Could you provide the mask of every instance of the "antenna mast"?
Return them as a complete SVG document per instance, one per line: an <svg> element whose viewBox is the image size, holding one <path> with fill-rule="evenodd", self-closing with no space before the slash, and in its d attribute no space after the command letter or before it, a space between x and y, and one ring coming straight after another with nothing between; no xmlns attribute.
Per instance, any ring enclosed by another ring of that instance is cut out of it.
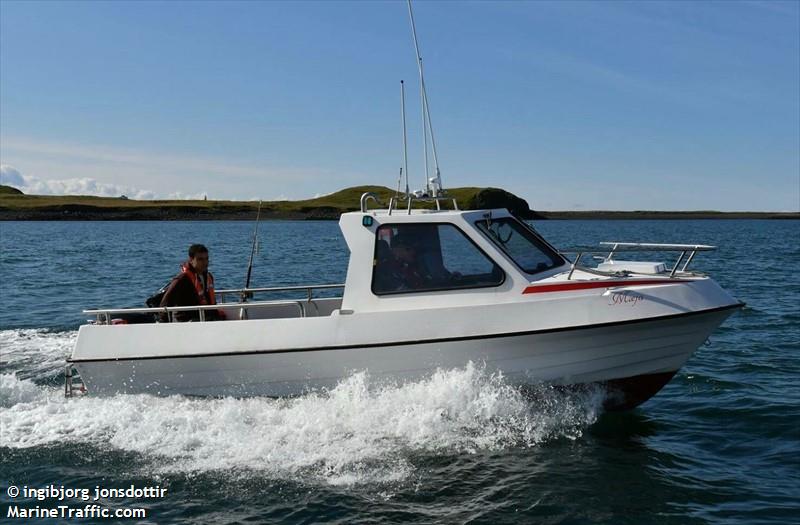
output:
<svg viewBox="0 0 800 525"><path fill-rule="evenodd" d="M407 0L408 7L419 73L423 123L424 153L426 185L427 192L430 196L435 197L439 196L443 189L441 181L441 176L438 161L438 156L431 122L423 69L422 59L419 47L414 18L412 9L411 0ZM429 178L428 155L428 132L430 132L432 152L434 157L435 173L435 178ZM435 183L431 189L431 182Z"/></svg>
<svg viewBox="0 0 800 525"><path fill-rule="evenodd" d="M400 82L401 88L401 105L402 123L403 145L403 167L400 174L405 173L405 193L407 199L409 194L408 171L407 140L406 116L405 107L405 100L404 83L402 79Z"/></svg>

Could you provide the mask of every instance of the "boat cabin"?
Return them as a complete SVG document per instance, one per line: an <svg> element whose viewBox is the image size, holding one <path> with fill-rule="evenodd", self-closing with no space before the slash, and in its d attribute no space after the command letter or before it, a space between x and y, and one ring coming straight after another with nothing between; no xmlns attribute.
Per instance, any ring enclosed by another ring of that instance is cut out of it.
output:
<svg viewBox="0 0 800 525"><path fill-rule="evenodd" d="M569 260L526 223L518 219L505 209L467 211L455 209L396 209L391 201L388 209L367 210L365 193L360 211L341 214L339 224L350 253L346 283L300 286L217 290L218 304L212 306L87 310L83 313L95 315L97 324L151 323L158 319L173 322L177 312L196 312L200 321L205 321L208 310L222 310L228 320L281 319L451 307L518 302L533 300L527 293L532 284L556 283L575 278L592 280L636 274L674 277L688 274L687 269L696 252L715 248L702 245L670 245L627 243L600 243L611 246L597 268L578 267L583 254L602 253L598 251L578 252ZM617 251L678 251L682 253L670 272L662 262L619 261L612 258ZM291 293L304 292L302 299L253 300L253 297ZM340 297L324 296L335 289L344 290ZM689 255L679 272L679 264Z"/></svg>
<svg viewBox="0 0 800 525"><path fill-rule="evenodd" d="M514 300L520 293L509 293L523 289L534 280L546 278L569 270L569 263L534 230L504 209L474 211L450 210L424 210L398 211L380 210L345 213L340 217L340 226L350 251L350 258L341 309L343 314L349 311L378 311L467 305Z"/></svg>

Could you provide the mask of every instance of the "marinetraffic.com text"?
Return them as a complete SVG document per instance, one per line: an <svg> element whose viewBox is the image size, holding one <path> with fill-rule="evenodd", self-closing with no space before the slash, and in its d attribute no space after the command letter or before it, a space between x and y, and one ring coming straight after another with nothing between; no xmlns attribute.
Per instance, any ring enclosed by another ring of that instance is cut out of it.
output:
<svg viewBox="0 0 800 525"><path fill-rule="evenodd" d="M72 488L61 485L49 485L41 487L11 485L6 488L6 494L11 501L3 516L8 519L40 519L44 518L68 520L73 519L142 519L147 517L148 509L130 506L132 500L156 500L164 498L168 490L160 486L148 486L138 487L134 485L119 487Z"/></svg>

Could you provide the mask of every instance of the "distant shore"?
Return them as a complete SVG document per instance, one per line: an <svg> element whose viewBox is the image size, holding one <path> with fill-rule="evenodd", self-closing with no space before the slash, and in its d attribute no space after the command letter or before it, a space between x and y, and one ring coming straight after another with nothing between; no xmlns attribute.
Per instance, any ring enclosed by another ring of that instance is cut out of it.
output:
<svg viewBox="0 0 800 525"><path fill-rule="evenodd" d="M13 188L0 187L0 221L134 221L138 220L175 221L204 220L254 220L258 205L255 201L184 200L156 201L139 201L123 197L57 196L25 195ZM575 211L548 211L530 210L527 202L503 190L492 188L456 188L449 191L463 209L508 208L524 218L537 220L669 220L694 219L800 219L799 212L730 212L708 211L609 211L597 210ZM381 198L384 207L394 192L388 188L377 186L360 186L312 199L297 201L271 201L262 203L261 219L266 220L337 220L343 212L358 210L360 196L365 192L373 192Z"/></svg>
<svg viewBox="0 0 800 525"><path fill-rule="evenodd" d="M715 219L800 219L800 213L796 212L730 212L708 211L551 211L539 211L544 219L559 220L662 220Z"/></svg>
<svg viewBox="0 0 800 525"><path fill-rule="evenodd" d="M255 211L193 210L171 208L151 209L121 209L105 208L101 210L77 209L71 206L55 209L12 210L0 208L0 221L175 221L232 220L252 221L255 217ZM683 220L714 219L789 219L800 220L800 213L751 212L645 211L540 211L535 219L542 220ZM287 212L262 209L261 220L338 220L341 213L320 212Z"/></svg>

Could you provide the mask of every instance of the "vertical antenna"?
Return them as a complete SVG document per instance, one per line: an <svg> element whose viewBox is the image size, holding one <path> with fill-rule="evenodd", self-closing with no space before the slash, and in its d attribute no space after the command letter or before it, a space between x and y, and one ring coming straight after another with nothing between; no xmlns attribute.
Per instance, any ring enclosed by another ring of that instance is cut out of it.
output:
<svg viewBox="0 0 800 525"><path fill-rule="evenodd" d="M410 19L419 73L423 120L423 128L425 167L426 187L430 196L431 192L428 163L428 142L427 135L430 131L432 149L434 160L436 175L434 179L435 184L432 196L437 197L442 190L441 176L438 161L438 156L431 122L423 69L422 59L419 47L414 18L412 9L411 0L407 0Z"/></svg>
<svg viewBox="0 0 800 525"><path fill-rule="evenodd" d="M403 168L401 168L401 178L404 172L405 174L405 191L406 197L407 199L409 194L408 173L407 139L405 103L404 84L403 80L400 81L401 87L401 105L403 142Z"/></svg>
<svg viewBox="0 0 800 525"><path fill-rule="evenodd" d="M423 91L425 106L424 104L429 131L435 170L435 178L437 186L437 194L442 191L441 176L439 167L437 150L430 116L428 100L423 78ZM437 203L437 209L438 207L438 201Z"/></svg>
<svg viewBox="0 0 800 525"><path fill-rule="evenodd" d="M425 182L426 194L431 195L430 186L429 168L428 161L429 161L427 131L426 106L424 94L424 85L420 81L420 95L422 114L423 140L424 144L423 150L424 154L424 164ZM422 75L421 57L418 57L419 60L420 76Z"/></svg>
<svg viewBox="0 0 800 525"><path fill-rule="evenodd" d="M399 198L401 182L403 177L403 168L401 167L399 171L399 175L398 179L397 188L395 194L395 199Z"/></svg>
<svg viewBox="0 0 800 525"><path fill-rule="evenodd" d="M420 95L422 111L423 143L426 194L430 195L430 186L428 160L427 120L426 101L424 83L424 78L422 60L419 48L412 8L410 0L407 1L415 49L415 54L418 66L420 82Z"/></svg>

